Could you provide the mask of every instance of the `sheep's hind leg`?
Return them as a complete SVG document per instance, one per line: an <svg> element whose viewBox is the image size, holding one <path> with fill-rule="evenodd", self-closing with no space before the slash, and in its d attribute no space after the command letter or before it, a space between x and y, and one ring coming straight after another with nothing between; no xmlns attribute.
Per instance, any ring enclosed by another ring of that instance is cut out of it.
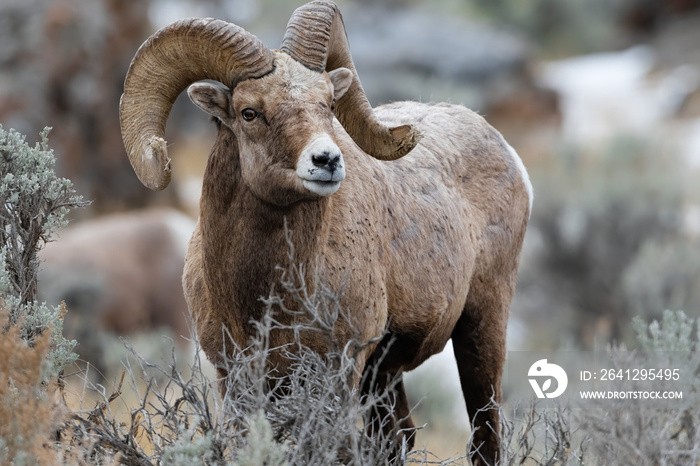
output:
<svg viewBox="0 0 700 466"><path fill-rule="evenodd" d="M504 293L494 293L478 296L471 292L466 306L452 333L453 347L458 367L461 385L469 416L472 422L473 435L472 460L474 465L484 464L491 465L496 464L500 445L500 432L498 407L492 405L491 400L497 403L501 403L501 380L505 359L507 317L512 291Z"/></svg>

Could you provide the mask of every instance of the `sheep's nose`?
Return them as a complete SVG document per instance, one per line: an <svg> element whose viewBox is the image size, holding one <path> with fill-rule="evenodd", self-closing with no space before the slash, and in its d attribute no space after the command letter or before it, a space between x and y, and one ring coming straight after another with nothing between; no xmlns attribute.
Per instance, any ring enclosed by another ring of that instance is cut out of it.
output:
<svg viewBox="0 0 700 466"><path fill-rule="evenodd" d="M324 153L313 155L312 158L312 162L314 166L321 168L326 168L333 171L336 167L340 158L340 155L332 155L328 152L322 152Z"/></svg>

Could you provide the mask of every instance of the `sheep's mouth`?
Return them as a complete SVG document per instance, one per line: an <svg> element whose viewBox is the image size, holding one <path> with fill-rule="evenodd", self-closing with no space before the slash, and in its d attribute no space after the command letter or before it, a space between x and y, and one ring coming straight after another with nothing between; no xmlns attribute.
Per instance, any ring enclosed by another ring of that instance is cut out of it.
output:
<svg viewBox="0 0 700 466"><path fill-rule="evenodd" d="M303 184L306 189L312 192L321 196L328 196L336 192L339 188L341 181L323 180L311 180L303 179Z"/></svg>

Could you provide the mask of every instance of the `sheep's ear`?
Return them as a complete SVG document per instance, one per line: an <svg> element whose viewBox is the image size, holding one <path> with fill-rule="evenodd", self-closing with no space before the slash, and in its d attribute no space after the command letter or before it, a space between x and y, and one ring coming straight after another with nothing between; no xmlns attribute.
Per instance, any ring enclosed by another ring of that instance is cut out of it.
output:
<svg viewBox="0 0 700 466"><path fill-rule="evenodd" d="M337 101L342 97L349 88L353 81L353 73L347 68L341 67L334 70L328 73L330 79L333 85L334 89L334 97Z"/></svg>
<svg viewBox="0 0 700 466"><path fill-rule="evenodd" d="M221 84L207 83L201 82L193 84L188 88L187 93L192 102L207 113L223 121L229 120L230 97L230 90L225 86Z"/></svg>

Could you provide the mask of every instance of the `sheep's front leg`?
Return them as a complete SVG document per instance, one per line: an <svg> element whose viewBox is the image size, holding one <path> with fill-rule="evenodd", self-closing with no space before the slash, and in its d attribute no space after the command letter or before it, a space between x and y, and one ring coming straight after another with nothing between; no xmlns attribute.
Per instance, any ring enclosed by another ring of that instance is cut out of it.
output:
<svg viewBox="0 0 700 466"><path fill-rule="evenodd" d="M383 374L373 374L369 371L365 376L362 388L362 395L364 402L371 403L369 417L366 421L366 429L367 435L374 439L381 435L385 439L394 436L396 441L393 446L396 456L401 451L404 440L406 444L406 451L410 451L414 447L415 437L415 425L410 416L410 409L403 382L403 375Z"/></svg>

